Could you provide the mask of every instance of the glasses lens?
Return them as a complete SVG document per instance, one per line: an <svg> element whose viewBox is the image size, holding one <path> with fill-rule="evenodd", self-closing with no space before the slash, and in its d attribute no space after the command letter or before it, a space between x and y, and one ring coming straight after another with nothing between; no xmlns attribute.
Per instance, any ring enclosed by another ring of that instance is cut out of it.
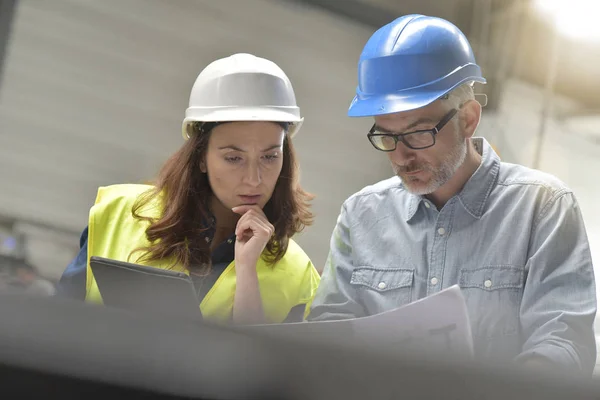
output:
<svg viewBox="0 0 600 400"><path fill-rule="evenodd" d="M393 137L389 136L385 136L373 135L375 136L370 136L370 139L373 145L377 148L381 150L386 151L394 150L396 146L396 142Z"/></svg>
<svg viewBox="0 0 600 400"><path fill-rule="evenodd" d="M422 132L417 132L406 135L404 137L405 142L415 149L430 147L434 144L434 136L432 132L428 131Z"/></svg>

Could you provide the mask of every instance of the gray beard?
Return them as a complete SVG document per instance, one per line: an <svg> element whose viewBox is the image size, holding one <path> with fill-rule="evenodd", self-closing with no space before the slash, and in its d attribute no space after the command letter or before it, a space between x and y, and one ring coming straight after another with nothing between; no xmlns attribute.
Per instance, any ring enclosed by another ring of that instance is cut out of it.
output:
<svg viewBox="0 0 600 400"><path fill-rule="evenodd" d="M451 151L446 156L437 170L428 165L420 166L418 168L412 167L407 168L405 167L400 168L396 165L392 164L395 174L400 177L408 191L416 195L427 195L432 193L448 182L464 162L467 154L467 144L464 139L457 142ZM411 184L410 179L408 181L404 180L400 174L401 171L408 172L420 169L430 172L432 177L427 186L421 187L415 187Z"/></svg>

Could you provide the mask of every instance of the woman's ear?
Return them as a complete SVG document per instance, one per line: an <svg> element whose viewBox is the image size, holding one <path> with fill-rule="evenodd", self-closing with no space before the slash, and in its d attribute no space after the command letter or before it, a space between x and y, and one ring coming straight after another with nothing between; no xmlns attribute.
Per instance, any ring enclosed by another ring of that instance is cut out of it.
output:
<svg viewBox="0 0 600 400"><path fill-rule="evenodd" d="M201 161L199 167L200 165L200 169L202 173L207 173L206 163L203 161Z"/></svg>

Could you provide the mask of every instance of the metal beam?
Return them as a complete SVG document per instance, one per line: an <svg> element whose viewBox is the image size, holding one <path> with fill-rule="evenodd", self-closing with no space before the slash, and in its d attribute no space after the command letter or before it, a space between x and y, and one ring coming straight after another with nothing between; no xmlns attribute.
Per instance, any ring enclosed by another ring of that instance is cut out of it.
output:
<svg viewBox="0 0 600 400"><path fill-rule="evenodd" d="M70 236L78 238L81 234L81 230L77 230L57 224L32 218L26 218L22 216L11 216L4 214L0 214L0 226L4 225L18 231L26 227L26 229L33 229L46 231L46 232L60 236Z"/></svg>
<svg viewBox="0 0 600 400"><path fill-rule="evenodd" d="M284 0L293 3L299 3L307 6L311 6L323 9L336 15L348 18L356 22L370 27L374 27L378 28L391 22L399 16L383 8L357 0L334 1L330 0Z"/></svg>
<svg viewBox="0 0 600 400"><path fill-rule="evenodd" d="M16 7L17 0L0 0L0 86L1 86L3 74L5 59L6 50L10 39L12 24Z"/></svg>
<svg viewBox="0 0 600 400"><path fill-rule="evenodd" d="M584 108L580 109L566 111L557 111L554 117L558 120L566 120L574 118L587 117L591 117L600 118L600 109L596 108Z"/></svg>

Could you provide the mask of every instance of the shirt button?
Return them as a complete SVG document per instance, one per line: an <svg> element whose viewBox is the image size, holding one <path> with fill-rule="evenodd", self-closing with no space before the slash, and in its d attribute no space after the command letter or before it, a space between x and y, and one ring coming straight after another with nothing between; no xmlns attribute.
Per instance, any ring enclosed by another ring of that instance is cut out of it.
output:
<svg viewBox="0 0 600 400"><path fill-rule="evenodd" d="M230 245L233 241L231 238L227 240L227 241Z"/></svg>
<svg viewBox="0 0 600 400"><path fill-rule="evenodd" d="M445 230L444 228L439 228L438 230L438 234L442 236L444 235L446 231Z"/></svg>
<svg viewBox="0 0 600 400"><path fill-rule="evenodd" d="M435 277L433 277L430 282L431 282L432 285L437 285L438 283L438 279Z"/></svg>
<svg viewBox="0 0 600 400"><path fill-rule="evenodd" d="M386 284L385 282L381 282L378 284L378 288L382 290L386 288Z"/></svg>
<svg viewBox="0 0 600 400"><path fill-rule="evenodd" d="M490 288L492 285L492 281L490 280L485 280L484 285L486 288Z"/></svg>
<svg viewBox="0 0 600 400"><path fill-rule="evenodd" d="M429 209L431 207L429 203L427 202L425 202L425 207Z"/></svg>
<svg viewBox="0 0 600 400"><path fill-rule="evenodd" d="M209 237L205 237L205 240L207 243L210 242L210 238Z"/></svg>

